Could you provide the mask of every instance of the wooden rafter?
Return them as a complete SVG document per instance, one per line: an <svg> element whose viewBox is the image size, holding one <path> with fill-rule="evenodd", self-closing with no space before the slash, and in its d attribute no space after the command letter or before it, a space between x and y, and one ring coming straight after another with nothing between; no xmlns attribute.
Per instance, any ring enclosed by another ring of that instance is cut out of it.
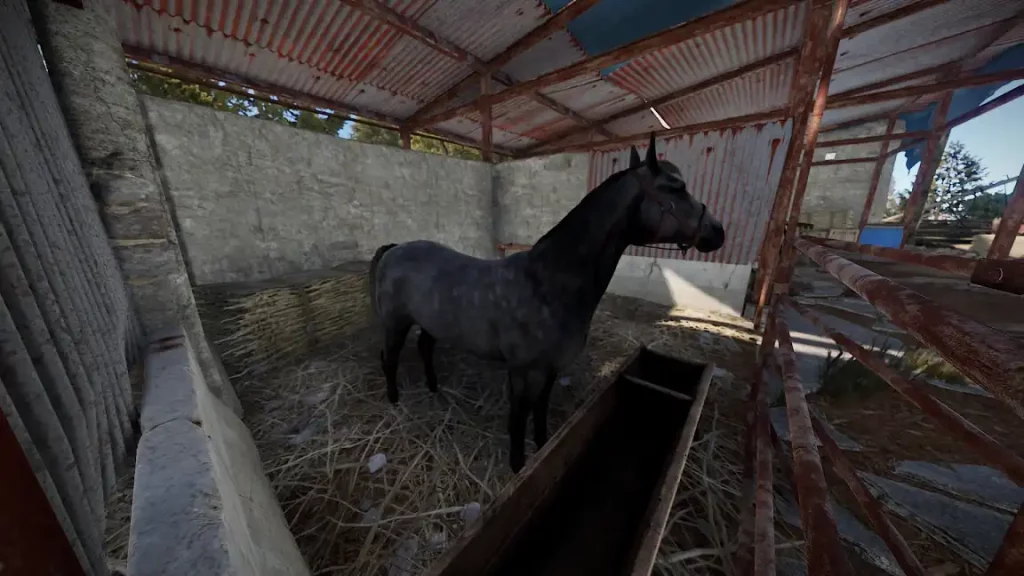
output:
<svg viewBox="0 0 1024 576"><path fill-rule="evenodd" d="M284 106L295 109L371 124L402 131L401 121L386 115L309 95L291 89L241 77L236 74L124 44L122 48L128 61L129 67L249 98ZM433 129L407 132L410 136L415 134L479 149L479 144L464 137ZM519 156L515 151L495 147L494 151L513 157Z"/></svg>
<svg viewBox="0 0 1024 576"><path fill-rule="evenodd" d="M644 102L638 105L614 114L600 120L600 124L605 126L609 123L641 113L652 108L657 108L677 101L690 95L736 79L762 69L795 58L799 53L799 49L791 49L769 57L762 59L725 73L705 80L653 100ZM533 154L559 142L567 140L586 131L582 129L573 129L558 134L527 149L526 154Z"/></svg>
<svg viewBox="0 0 1024 576"><path fill-rule="evenodd" d="M500 54L485 63L485 68L490 73L497 72L516 57L524 53L537 44L563 28L570 22L595 5L600 0L572 0L542 24L535 28L515 42ZM415 124L435 111L455 100L462 92L478 81L480 74L474 73L468 76L427 104L422 107L406 120L411 124Z"/></svg>
<svg viewBox="0 0 1024 576"><path fill-rule="evenodd" d="M514 83L510 78L496 70L490 70L487 64L465 50L421 25L413 19L401 14L377 0L340 0L345 4L374 18L419 41L429 47L450 58L466 63L476 74L492 78L496 84L507 87ZM538 103L592 129L603 130L593 125L593 123L568 108L544 95L531 91L523 94ZM407 121L410 131L423 127ZM612 133L602 132L607 137L612 137Z"/></svg>
<svg viewBox="0 0 1024 576"><path fill-rule="evenodd" d="M591 57L513 86L493 96L492 103L497 104L585 74L595 72L638 56L769 13L800 3L803 0L748 0L644 38L597 56ZM478 102L474 101L431 116L411 125L415 127L436 124L470 112L477 108Z"/></svg>

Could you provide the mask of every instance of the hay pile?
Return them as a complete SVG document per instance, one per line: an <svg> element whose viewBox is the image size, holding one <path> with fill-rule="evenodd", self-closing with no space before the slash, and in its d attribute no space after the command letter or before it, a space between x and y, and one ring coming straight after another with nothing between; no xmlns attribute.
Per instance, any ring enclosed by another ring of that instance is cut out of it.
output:
<svg viewBox="0 0 1024 576"><path fill-rule="evenodd" d="M507 462L505 376L500 370L440 345L435 355L442 393L438 397L427 391L412 337L404 351L399 372L400 402L396 407L387 403L377 353L379 339L371 328L342 339L328 355L262 377L243 378L237 387L268 475L300 547L314 574L405 576L420 573L477 518L510 478ZM553 391L549 417L552 434L589 396L601 376L611 375L634 348L642 343L657 351L697 361L713 361L722 368L716 375L655 568L655 574L731 574L740 506L743 403L756 336L739 322L691 315L670 317L664 308L630 299L606 296L594 319L586 352ZM528 455L534 450L528 437Z"/></svg>
<svg viewBox="0 0 1024 576"><path fill-rule="evenodd" d="M370 317L367 279L368 263L353 262L328 270L305 272L262 281L227 283L197 287L194 292L208 337L219 349L226 369L232 377L249 372L257 374L307 358L316 351L339 342L345 337L366 328Z"/></svg>

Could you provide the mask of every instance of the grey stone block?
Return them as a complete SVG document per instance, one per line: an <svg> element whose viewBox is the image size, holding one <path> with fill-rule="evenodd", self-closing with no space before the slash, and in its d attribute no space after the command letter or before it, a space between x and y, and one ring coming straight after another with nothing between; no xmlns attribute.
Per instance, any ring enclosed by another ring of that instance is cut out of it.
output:
<svg viewBox="0 0 1024 576"><path fill-rule="evenodd" d="M197 394L193 384L195 376L183 335L173 333L154 341L147 356L145 364L145 377L140 419L141 430L145 433L174 419L194 422L199 422Z"/></svg>
<svg viewBox="0 0 1024 576"><path fill-rule="evenodd" d="M235 574L228 551L227 537L222 518L222 500L216 482L208 438L201 428L187 421L171 420L144 433L139 443L136 467L128 564L129 573L135 576L213 576Z"/></svg>

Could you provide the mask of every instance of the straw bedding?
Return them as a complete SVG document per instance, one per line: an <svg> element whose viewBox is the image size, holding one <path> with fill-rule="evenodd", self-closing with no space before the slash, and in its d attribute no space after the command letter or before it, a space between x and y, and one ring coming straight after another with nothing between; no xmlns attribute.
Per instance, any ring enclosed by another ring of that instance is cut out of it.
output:
<svg viewBox="0 0 1024 576"><path fill-rule="evenodd" d="M499 369L439 344L435 355L441 388L439 396L427 392L413 338L404 351L399 373L400 401L396 407L386 402L378 357L378 336L356 304L335 301L341 312L323 309L322 314L335 319L312 325L318 345L283 345L259 351L242 334L268 333L247 302L285 302L286 296L268 298L238 297L218 328L223 353L238 362L236 385L268 475L303 554L314 573L403 576L420 573L477 518L510 478L507 462L505 376ZM731 574L740 505L743 402L756 337L737 319L675 314L649 303L608 295L597 310L585 353L553 390L549 417L552 434L589 396L601 377L615 373L621 362L638 344L685 359L716 362L719 368L684 475L654 573L662 574ZM304 349L321 351L302 362ZM276 310L295 310L297 305L281 303ZM353 319L349 327L339 328L343 318ZM243 362L260 362L258 371ZM352 299L366 304L351 290ZM292 283L283 290L297 291ZM777 541L786 547L785 535Z"/></svg>

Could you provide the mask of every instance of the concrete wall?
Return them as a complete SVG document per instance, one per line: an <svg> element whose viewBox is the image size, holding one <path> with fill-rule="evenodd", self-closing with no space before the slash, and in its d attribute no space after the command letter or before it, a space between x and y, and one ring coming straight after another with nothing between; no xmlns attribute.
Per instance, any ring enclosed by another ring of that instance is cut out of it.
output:
<svg viewBox="0 0 1024 576"><path fill-rule="evenodd" d="M187 574L198 576L244 575L305 576L310 574L264 472L254 440L243 422L222 402L211 393L197 365L193 347L185 335L171 333L156 341L148 352L140 421L142 433L138 448L130 530L128 572L134 576L165 576Z"/></svg>
<svg viewBox="0 0 1024 576"><path fill-rule="evenodd" d="M135 305L146 340L163 331L183 325L194 343L209 386L233 409L240 412L240 405L221 366L207 343L192 294L169 203L164 194L137 94L129 77L113 11L113 0L84 0L84 10L47 0L30 3L40 36L40 42L60 105L102 218L108 238Z"/></svg>
<svg viewBox="0 0 1024 576"><path fill-rule="evenodd" d="M869 190L874 163L857 163L844 165L813 167L809 176L806 195L802 206L801 221L812 223L816 229L856 228ZM815 161L825 160L828 153L835 153L835 159L877 157L882 143L865 144L827 148L818 147L815 152ZM895 159L895 155L887 161L883 169L869 218L869 222L880 222L884 215ZM885 133L887 121L879 121L840 131L829 132L821 136L820 141L870 136ZM903 128L901 120L896 126L895 131L900 132ZM897 145L895 140L890 149Z"/></svg>
<svg viewBox="0 0 1024 576"><path fill-rule="evenodd" d="M482 163L345 140L197 106L150 97L141 98L152 133L161 172L174 209L183 246L194 284L261 279L304 270L330 267L355 258L368 259L381 244L426 238L477 256L493 256L495 251L491 222L491 166Z"/></svg>

